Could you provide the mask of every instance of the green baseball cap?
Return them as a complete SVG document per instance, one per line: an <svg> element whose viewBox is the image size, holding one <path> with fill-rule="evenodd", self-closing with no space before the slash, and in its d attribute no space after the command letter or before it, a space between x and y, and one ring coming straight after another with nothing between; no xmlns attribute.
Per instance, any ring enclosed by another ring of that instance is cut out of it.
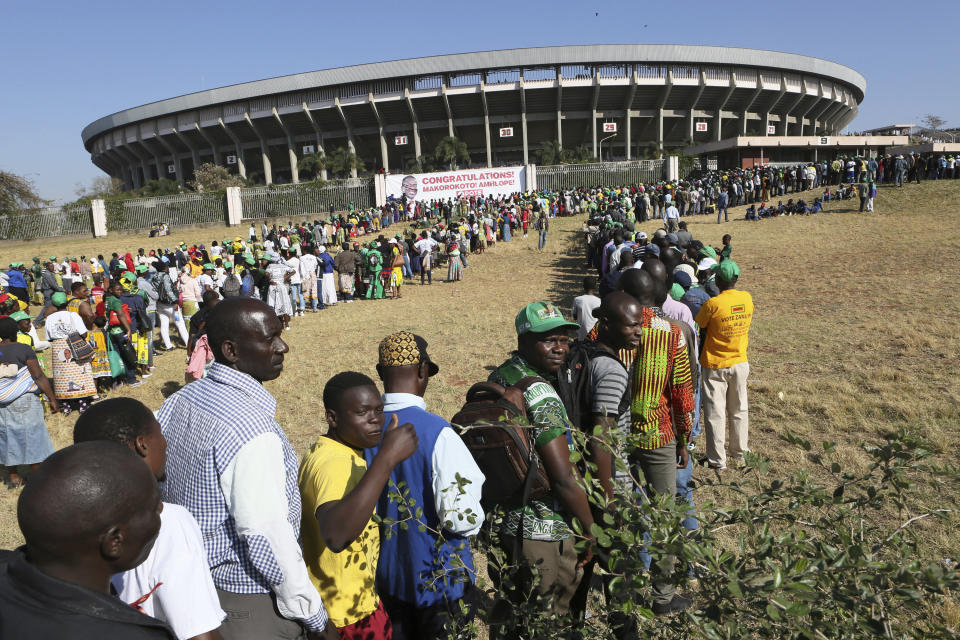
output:
<svg viewBox="0 0 960 640"><path fill-rule="evenodd" d="M33 257L32 261L38 263L40 262L40 258L38 257Z"/></svg>
<svg viewBox="0 0 960 640"><path fill-rule="evenodd" d="M229 261L225 261L224 260L223 265L225 268L231 268L233 267L233 263Z"/></svg>
<svg viewBox="0 0 960 640"><path fill-rule="evenodd" d="M134 270L138 273L142 273L147 271L148 267L145 265L137 265Z"/></svg>
<svg viewBox="0 0 960 640"><path fill-rule="evenodd" d="M734 278L738 278L740 274L740 267L732 260L727 259L721 262L714 268L717 278L725 282L731 282Z"/></svg>
<svg viewBox="0 0 960 640"><path fill-rule="evenodd" d="M66 304L67 300L67 295L63 292L55 292L51 297L51 301L53 305L58 307Z"/></svg>
<svg viewBox="0 0 960 640"><path fill-rule="evenodd" d="M24 311L20 310L10 315L10 318L17 322L24 320L29 320L34 318Z"/></svg>
<svg viewBox="0 0 960 640"><path fill-rule="evenodd" d="M579 324L566 320L558 308L549 302L539 301L525 305L516 316L515 325L517 335L522 335L526 333L544 333L560 327L579 328Z"/></svg>
<svg viewBox="0 0 960 640"><path fill-rule="evenodd" d="M213 270L216 268L214 264L210 263L205 263L203 266L203 270Z"/></svg>
<svg viewBox="0 0 960 640"><path fill-rule="evenodd" d="M55 255L51 255L49 258L51 261L56 260L56 256Z"/></svg>
<svg viewBox="0 0 960 640"><path fill-rule="evenodd" d="M251 257L245 257L244 259L247 265L254 265L255 263L254 259Z"/></svg>
<svg viewBox="0 0 960 640"><path fill-rule="evenodd" d="M127 280L127 281L132 283L136 282L136 276L133 272L127 271L121 275L121 278Z"/></svg>
<svg viewBox="0 0 960 640"><path fill-rule="evenodd" d="M709 246L704 246L699 250L700 255L709 257L715 260L717 259L717 254L713 247Z"/></svg>

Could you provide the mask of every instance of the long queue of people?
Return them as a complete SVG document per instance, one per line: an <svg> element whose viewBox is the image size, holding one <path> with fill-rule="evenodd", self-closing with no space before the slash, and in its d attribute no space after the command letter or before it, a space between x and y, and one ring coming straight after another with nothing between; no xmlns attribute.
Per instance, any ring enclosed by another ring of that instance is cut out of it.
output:
<svg viewBox="0 0 960 640"><path fill-rule="evenodd" d="M0 634L43 638L77 637L237 639L292 638L443 638L468 624L480 607L471 537L497 528L487 570L499 595L519 608L534 603L546 616L582 621L595 565L592 526L601 504L591 504L585 483L591 483L609 499L637 500L637 490L681 495L692 507L687 528L695 528L691 482L702 406L707 444L704 464L719 473L727 469L725 432L730 418L730 457L739 463L747 452L746 348L754 303L736 287L740 274L729 235L718 252L683 229L664 229L625 246L622 225L606 212L634 187L569 193L590 213L585 234L589 275L573 305L571 322L552 302L536 301L520 308L513 325L517 348L496 365L480 389L528 416L527 441L547 478L542 490L516 501L493 501L485 485L525 484L523 476L478 454L470 426L429 411L425 394L439 367L423 337L401 330L380 340L375 367L380 381L347 370L330 377L322 391L327 430L301 460L275 418L277 401L261 384L281 376L288 356L283 315L271 296L219 295L211 288L202 327L212 358L203 376L167 398L156 412L130 398L112 398L89 406L75 424L73 445L46 457L19 496L18 521L26 543L19 550L0 552ZM676 558L652 557L653 613L666 616L693 605L677 588L694 570L675 571ZM0 318L0 353L34 375L37 357L25 343L11 350L20 328L14 318ZM293 244L284 243L285 230L257 260L286 274ZM524 637L524 616L491 617L491 638ZM614 615L607 621L619 638L639 637L634 617ZM137 281L113 269L109 286L119 300L104 307L122 313L123 282ZM580 444L597 469L583 478L570 455ZM153 265L166 288L166 253ZM472 389L460 417L478 405ZM202 262L198 279L217 275Z"/></svg>

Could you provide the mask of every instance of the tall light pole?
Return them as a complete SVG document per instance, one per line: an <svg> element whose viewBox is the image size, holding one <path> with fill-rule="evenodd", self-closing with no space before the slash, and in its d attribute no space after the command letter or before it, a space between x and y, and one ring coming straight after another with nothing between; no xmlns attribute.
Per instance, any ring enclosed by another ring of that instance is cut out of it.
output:
<svg viewBox="0 0 960 640"><path fill-rule="evenodd" d="M601 139L599 143L599 149L600 163L604 162L602 152L602 145L604 141L617 136L617 133L613 133L613 134Z"/></svg>

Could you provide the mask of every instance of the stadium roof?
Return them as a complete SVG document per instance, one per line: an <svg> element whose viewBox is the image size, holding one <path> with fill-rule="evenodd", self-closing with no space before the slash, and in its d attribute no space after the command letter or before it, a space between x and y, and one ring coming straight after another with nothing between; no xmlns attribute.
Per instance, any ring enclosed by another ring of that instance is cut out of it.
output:
<svg viewBox="0 0 960 640"><path fill-rule="evenodd" d="M743 48L690 45L670 45L606 44L563 46L502 50L444 55L365 64L287 75L192 93L123 110L96 120L83 129L82 138L85 144L93 137L110 129L147 119L228 102L319 87L393 78L491 69L576 64L642 63L703 64L780 69L785 71L815 75L844 82L856 89L858 101L862 100L866 89L866 80L861 74L850 68L831 61L795 54Z"/></svg>

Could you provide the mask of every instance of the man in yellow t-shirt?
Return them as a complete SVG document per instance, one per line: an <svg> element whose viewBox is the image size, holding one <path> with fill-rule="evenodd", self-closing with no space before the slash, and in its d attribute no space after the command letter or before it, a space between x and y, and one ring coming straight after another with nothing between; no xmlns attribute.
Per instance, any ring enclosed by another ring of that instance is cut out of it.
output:
<svg viewBox="0 0 960 640"><path fill-rule="evenodd" d="M306 565L312 581L320 593L330 618L338 628L342 640L388 640L393 636L390 621L375 591L375 579L380 543L378 526L371 520L376 504L395 466L416 452L418 443L414 426L407 424L398 427L396 416L384 432L383 401L375 384L368 376L353 372L343 372L332 377L324 387L323 398L329 431L321 436L301 464L298 481L302 497L303 511L301 531ZM380 449L368 469L362 451L379 445Z"/></svg>
<svg viewBox="0 0 960 640"><path fill-rule="evenodd" d="M748 451L748 407L746 385L749 373L747 357L748 336L754 308L750 293L734 289L741 271L734 261L727 259L715 267L716 283L720 293L703 304L695 320L701 329L702 403L704 415L708 465L713 469L726 470L726 429L728 415L731 431L731 456L739 462L743 461L744 453Z"/></svg>

